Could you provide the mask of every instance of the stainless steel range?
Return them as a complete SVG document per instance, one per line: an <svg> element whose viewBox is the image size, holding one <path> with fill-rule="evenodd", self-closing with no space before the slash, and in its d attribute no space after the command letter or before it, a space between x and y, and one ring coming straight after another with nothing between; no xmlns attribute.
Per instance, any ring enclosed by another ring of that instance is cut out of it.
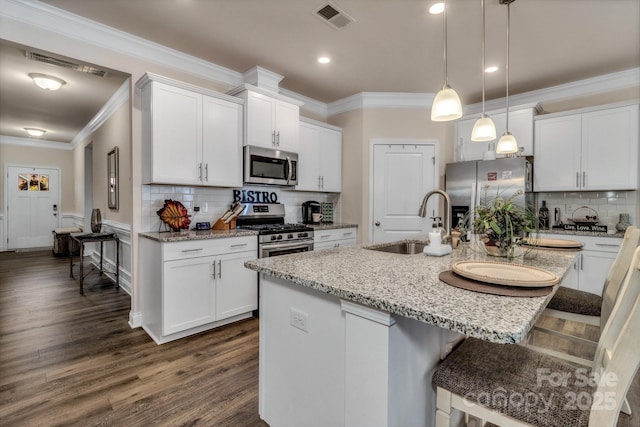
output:
<svg viewBox="0 0 640 427"><path fill-rule="evenodd" d="M284 219L285 215L284 204L273 204L251 203L246 205L237 219L237 228L258 231L259 257L262 258L301 252L313 251L314 229L303 224L286 224Z"/></svg>

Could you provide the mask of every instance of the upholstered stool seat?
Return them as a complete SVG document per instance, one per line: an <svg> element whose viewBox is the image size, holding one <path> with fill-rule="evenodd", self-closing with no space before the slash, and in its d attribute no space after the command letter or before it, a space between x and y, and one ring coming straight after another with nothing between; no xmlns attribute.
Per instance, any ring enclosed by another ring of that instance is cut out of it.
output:
<svg viewBox="0 0 640 427"><path fill-rule="evenodd" d="M586 427L589 421L590 405L585 405L575 398L582 396L590 397L595 388L587 380L589 372L586 368L579 368L554 357L548 356L522 346L492 343L472 338L468 338L451 354L442 363L435 372L432 379L434 385L463 397L474 404L483 406L500 413L537 426L560 427Z"/></svg>
<svg viewBox="0 0 640 427"><path fill-rule="evenodd" d="M601 311L603 298L599 295L571 288L564 287L560 287L549 303L547 308L565 312L579 314L587 316L601 316Z"/></svg>

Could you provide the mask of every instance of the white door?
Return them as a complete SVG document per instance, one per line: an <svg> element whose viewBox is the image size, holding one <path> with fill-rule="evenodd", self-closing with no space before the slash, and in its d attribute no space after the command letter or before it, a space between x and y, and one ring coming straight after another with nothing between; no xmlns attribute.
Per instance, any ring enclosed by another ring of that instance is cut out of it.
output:
<svg viewBox="0 0 640 427"><path fill-rule="evenodd" d="M29 167L9 166L7 170L6 184L7 188L7 248L11 250L31 248L52 247L53 243L52 231L60 226L60 206L59 169Z"/></svg>
<svg viewBox="0 0 640 427"><path fill-rule="evenodd" d="M424 196L430 191L436 189L437 167L437 160L434 144L382 144L374 144L373 150L372 191L373 197L372 218L373 222L371 236L374 243L392 241L410 238L426 238L428 232L431 228L431 221L428 217L443 215L434 210L439 205L438 196L434 196L429 202L426 219L419 217L418 212Z"/></svg>

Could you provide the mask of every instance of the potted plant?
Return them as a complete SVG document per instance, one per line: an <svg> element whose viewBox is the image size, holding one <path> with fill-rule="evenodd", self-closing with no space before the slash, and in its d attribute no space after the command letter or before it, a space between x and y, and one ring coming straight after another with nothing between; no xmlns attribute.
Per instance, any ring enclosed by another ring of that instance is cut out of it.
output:
<svg viewBox="0 0 640 427"><path fill-rule="evenodd" d="M486 197L487 186L485 190L485 197L483 203L475 207L474 211L469 214L471 218L465 223L473 225L474 231L480 238L487 253L496 256L503 256L511 260L517 253L516 249L522 244L522 240L527 234L538 230L538 222L534 213L513 201L524 193L520 189L505 199L498 193L492 200Z"/></svg>

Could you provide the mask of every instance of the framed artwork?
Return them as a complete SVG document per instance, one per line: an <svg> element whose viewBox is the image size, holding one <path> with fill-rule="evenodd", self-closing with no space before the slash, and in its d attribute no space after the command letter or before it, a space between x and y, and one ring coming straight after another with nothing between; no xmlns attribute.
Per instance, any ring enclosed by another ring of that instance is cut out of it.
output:
<svg viewBox="0 0 640 427"><path fill-rule="evenodd" d="M119 207L119 180L118 176L119 162L119 151L117 146L108 153L107 164L108 199L108 208L117 210Z"/></svg>

